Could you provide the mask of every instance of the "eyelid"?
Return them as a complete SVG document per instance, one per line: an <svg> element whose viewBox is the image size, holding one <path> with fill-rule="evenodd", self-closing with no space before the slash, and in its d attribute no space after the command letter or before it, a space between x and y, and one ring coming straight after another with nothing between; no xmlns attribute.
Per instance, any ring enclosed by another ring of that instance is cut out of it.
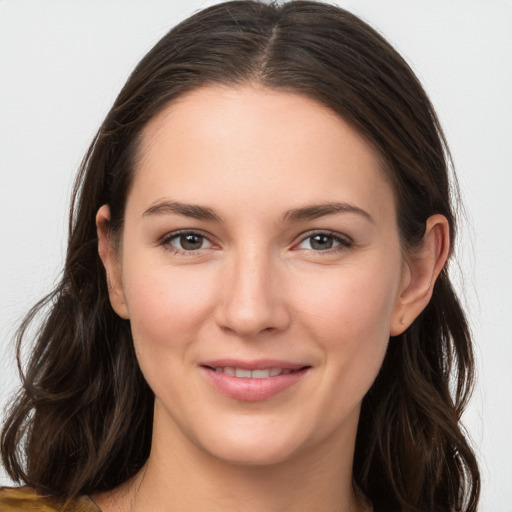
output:
<svg viewBox="0 0 512 512"><path fill-rule="evenodd" d="M200 229L180 229L164 234L158 241L158 245L163 246L167 250L175 254L191 255L195 255L201 251L213 248L218 247L218 243L216 243L212 235ZM189 234L196 235L207 240L211 245L210 247L186 251L175 247L171 245L172 241L181 236Z"/></svg>
<svg viewBox="0 0 512 512"><path fill-rule="evenodd" d="M318 254L335 252L344 250L352 246L354 242L349 236L335 231L318 229L319 230L312 230L305 233L301 234L299 240L293 245L292 250L302 250L307 251ZM317 235L323 235L332 237L335 241L340 242L338 246L328 249L323 250L305 249L300 249L298 246L308 239L313 237Z"/></svg>

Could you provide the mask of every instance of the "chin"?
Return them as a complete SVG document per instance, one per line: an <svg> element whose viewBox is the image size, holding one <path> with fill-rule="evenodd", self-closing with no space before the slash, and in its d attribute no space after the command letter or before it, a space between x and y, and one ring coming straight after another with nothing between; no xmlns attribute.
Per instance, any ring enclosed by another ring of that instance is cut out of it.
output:
<svg viewBox="0 0 512 512"><path fill-rule="evenodd" d="M219 425L209 432L202 432L199 440L199 446L217 459L237 465L259 466L279 464L298 457L309 445L316 444L311 431L308 435L307 431L295 428L276 428L276 422L252 422L243 421L244 425Z"/></svg>
<svg viewBox="0 0 512 512"><path fill-rule="evenodd" d="M209 451L212 455L219 460L232 464L246 466L267 466L280 464L292 459L297 455L297 447L286 445L277 445L275 442L270 445L266 442L258 443L239 443L226 443L222 446L217 446Z"/></svg>

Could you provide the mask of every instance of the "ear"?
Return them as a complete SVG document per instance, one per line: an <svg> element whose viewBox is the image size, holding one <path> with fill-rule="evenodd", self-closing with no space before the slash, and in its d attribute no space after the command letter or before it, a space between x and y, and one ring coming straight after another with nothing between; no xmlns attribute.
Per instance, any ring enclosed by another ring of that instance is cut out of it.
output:
<svg viewBox="0 0 512 512"><path fill-rule="evenodd" d="M444 267L448 258L450 250L450 237L448 220L442 215L437 214L432 216L427 220L425 232L422 244L419 248L414 250L409 254L405 263L404 277L399 296L392 316L390 328L390 335L395 336L404 332L423 310L431 299L435 282L438 276Z"/></svg>
<svg viewBox="0 0 512 512"><path fill-rule="evenodd" d="M129 315L122 282L122 269L119 255L114 246L112 239L109 225L110 221L110 210L108 205L102 205L98 211L96 217L96 221L98 240L98 251L106 271L107 283L110 301L114 310L121 318L128 319Z"/></svg>

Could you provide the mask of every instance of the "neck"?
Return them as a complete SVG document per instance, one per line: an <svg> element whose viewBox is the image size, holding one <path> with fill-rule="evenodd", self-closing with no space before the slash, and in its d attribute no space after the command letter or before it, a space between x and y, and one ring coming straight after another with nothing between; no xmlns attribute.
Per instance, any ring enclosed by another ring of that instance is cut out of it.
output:
<svg viewBox="0 0 512 512"><path fill-rule="evenodd" d="M355 427L351 431L345 443L340 444L340 435L335 435L310 451L305 450L288 460L266 465L255 465L226 462L206 453L188 440L178 428L170 430L167 423L163 429L156 413L151 454L145 466L133 479L114 491L94 496L95 501L103 512L129 511L134 512L164 512L206 510L210 512L233 510L276 512L286 510L301 512L315 510L319 512L357 512L369 510L356 495L352 480L352 465L355 440Z"/></svg>

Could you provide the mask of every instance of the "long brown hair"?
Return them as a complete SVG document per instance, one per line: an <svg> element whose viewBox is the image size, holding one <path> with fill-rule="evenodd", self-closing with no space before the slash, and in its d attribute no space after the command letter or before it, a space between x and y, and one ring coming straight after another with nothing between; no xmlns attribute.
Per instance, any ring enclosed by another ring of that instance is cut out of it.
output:
<svg viewBox="0 0 512 512"><path fill-rule="evenodd" d="M67 255L62 278L55 290L31 310L17 334L18 352L33 320L42 319L27 369L22 373L23 385L2 431L2 458L10 476L42 492L65 497L111 489L133 476L147 460L151 443L153 396L138 367L128 321L117 317L109 303L104 269L98 255L95 215L101 204L110 205L112 233L122 231L124 208L137 160L140 135L149 120L180 95L195 88L216 83L231 85L256 84L273 89L297 92L320 101L346 120L378 149L395 192L402 245L410 249L421 243L428 217L439 212L449 220L452 244L455 236L455 220L451 203L450 160L446 142L432 105L410 67L378 33L348 11L318 2L294 1L278 5L249 0L228 2L205 9L175 27L143 58L129 78L99 130L82 163L73 194ZM362 404L354 464L354 482L378 509L400 511L476 511L479 492L479 474L476 460L459 422L472 387L474 365L468 326L445 269L437 280L431 302L405 333L391 340L382 369Z"/></svg>

